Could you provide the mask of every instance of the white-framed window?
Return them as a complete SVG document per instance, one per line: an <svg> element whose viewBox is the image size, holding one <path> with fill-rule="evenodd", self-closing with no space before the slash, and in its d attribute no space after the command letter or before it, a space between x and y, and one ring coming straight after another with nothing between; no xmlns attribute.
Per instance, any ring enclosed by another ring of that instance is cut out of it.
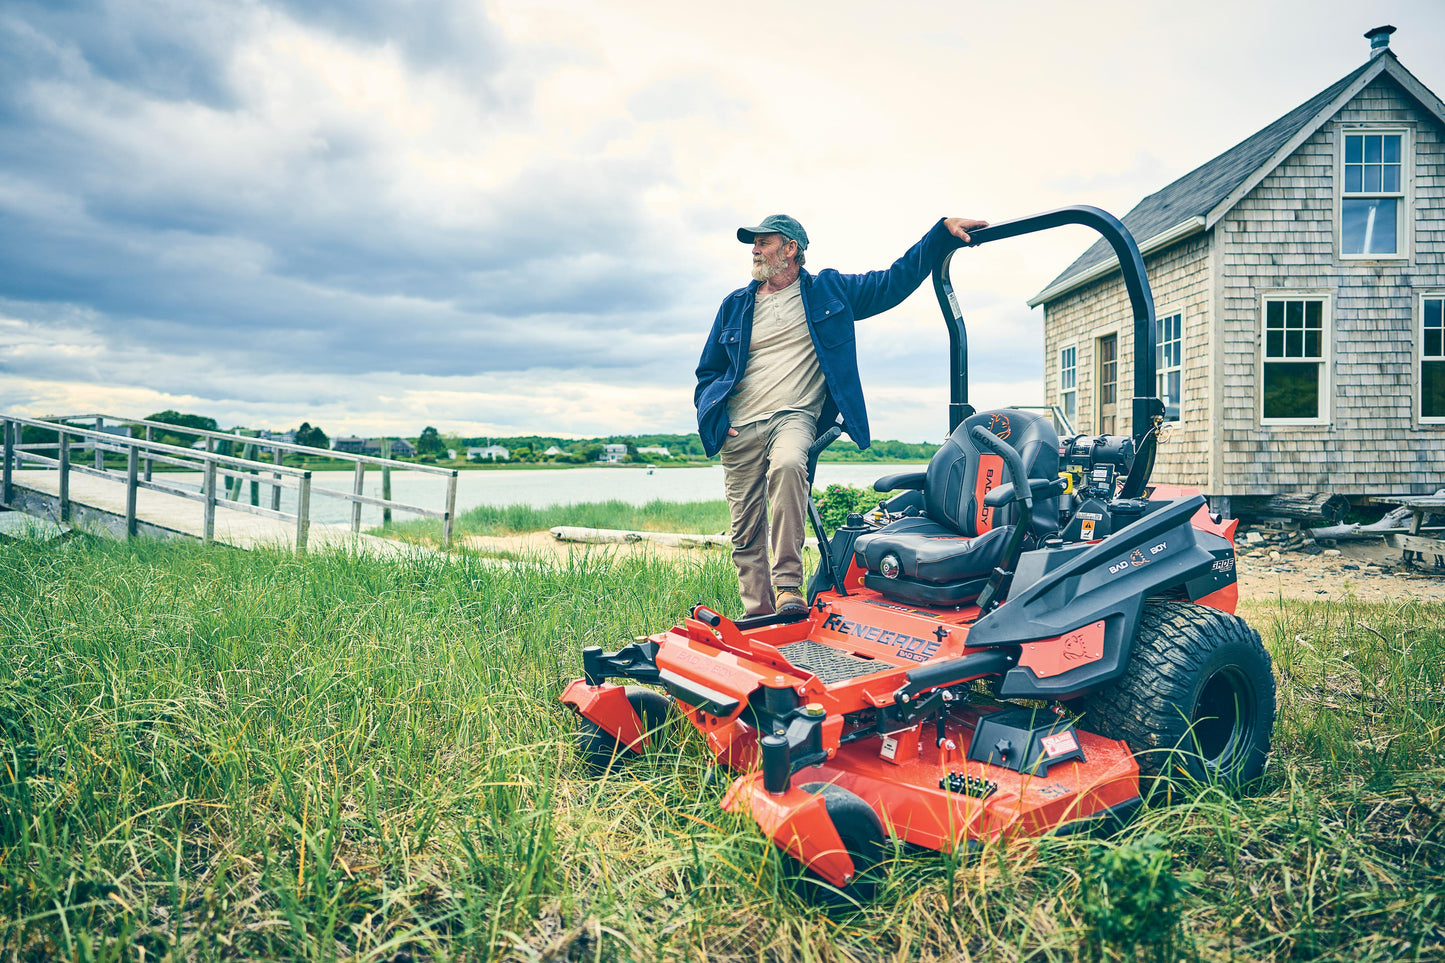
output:
<svg viewBox="0 0 1445 963"><path fill-rule="evenodd" d="M1073 345L1060 349L1059 362L1060 406L1070 425L1077 424L1077 348Z"/></svg>
<svg viewBox="0 0 1445 963"><path fill-rule="evenodd" d="M1420 421L1431 423L1445 423L1445 295L1424 295L1421 300L1421 328L1419 369L1420 409Z"/></svg>
<svg viewBox="0 0 1445 963"><path fill-rule="evenodd" d="M1404 130L1346 130L1341 133L1342 149L1340 203L1340 252L1342 258L1389 258L1406 256L1406 226L1409 220L1406 200L1408 132Z"/></svg>
<svg viewBox="0 0 1445 963"><path fill-rule="evenodd" d="M1268 296L1263 299L1263 340L1261 390L1261 422L1267 424L1311 424L1327 422L1330 406L1328 298L1320 296Z"/></svg>
<svg viewBox="0 0 1445 963"><path fill-rule="evenodd" d="M1182 311L1156 317L1156 359L1157 393L1164 405L1166 421L1180 421L1182 381Z"/></svg>

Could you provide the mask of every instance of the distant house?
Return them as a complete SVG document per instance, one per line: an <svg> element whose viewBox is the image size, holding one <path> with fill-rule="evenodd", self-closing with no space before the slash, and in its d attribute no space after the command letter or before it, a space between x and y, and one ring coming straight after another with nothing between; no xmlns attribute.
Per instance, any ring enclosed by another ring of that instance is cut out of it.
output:
<svg viewBox="0 0 1445 963"><path fill-rule="evenodd" d="M640 446L637 450L640 455L653 455L659 457L670 457L670 453L668 448L664 446Z"/></svg>
<svg viewBox="0 0 1445 963"><path fill-rule="evenodd" d="M609 463L620 463L627 454L627 446L624 444L604 444L602 453L598 457L598 462Z"/></svg>
<svg viewBox="0 0 1445 963"><path fill-rule="evenodd" d="M358 454L362 453L367 440L358 436L338 436L332 440L332 450L342 452Z"/></svg>
<svg viewBox="0 0 1445 963"><path fill-rule="evenodd" d="M1388 46L1392 26L1366 33L1373 45L1367 62L1280 119L1141 202L1123 218L1144 254L1156 308L1157 391L1173 429L1159 450L1154 479L1201 487L1216 510L1229 512L1229 500L1281 493L1431 492L1445 483L1445 104L1403 67ZM1133 331L1129 303L1113 251L1101 239L1028 303L1045 307L1045 393L1083 433L1122 433L1128 430Z"/></svg>
<svg viewBox="0 0 1445 963"><path fill-rule="evenodd" d="M296 430L290 430L283 432L274 432L267 430L261 430L257 436L260 440L269 441L276 441L293 445L296 441ZM257 453L273 454L276 450L274 446L257 445Z"/></svg>
<svg viewBox="0 0 1445 963"><path fill-rule="evenodd" d="M552 457L563 453L563 450L557 446L553 445L547 448L543 453L543 457Z"/></svg>
<svg viewBox="0 0 1445 963"><path fill-rule="evenodd" d="M468 447L467 452L467 461L487 461L508 460L510 456L510 450L500 445L490 445L482 447Z"/></svg>
<svg viewBox="0 0 1445 963"><path fill-rule="evenodd" d="M389 438L390 444L390 452L392 457L415 457L417 453L416 446L404 438ZM383 438L377 438L365 439L358 453L381 458Z"/></svg>
<svg viewBox="0 0 1445 963"><path fill-rule="evenodd" d="M128 451L128 446L111 443L95 439L86 439L79 447L83 449L98 449L104 452L124 453ZM105 434L128 439L133 437L129 425L103 425L97 429Z"/></svg>

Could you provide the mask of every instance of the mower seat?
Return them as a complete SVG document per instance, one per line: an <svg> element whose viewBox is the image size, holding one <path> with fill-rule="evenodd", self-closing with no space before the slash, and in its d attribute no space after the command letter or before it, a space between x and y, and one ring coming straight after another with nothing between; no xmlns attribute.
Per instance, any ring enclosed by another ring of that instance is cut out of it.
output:
<svg viewBox="0 0 1445 963"><path fill-rule="evenodd" d="M983 503L988 491L1009 480L1001 457L978 447L968 432L979 424L1017 449L1030 479L1054 480L1058 474L1058 438L1050 419L1029 411L1008 409L975 414L961 423L930 461L923 484L924 515L899 519L877 531L859 537L854 545L856 560L865 571L864 585L890 598L928 605L962 605L976 598L1003 557L1019 508L1013 503L993 509ZM1031 537L1036 540L1057 531L1059 503L1055 497L1035 500Z"/></svg>

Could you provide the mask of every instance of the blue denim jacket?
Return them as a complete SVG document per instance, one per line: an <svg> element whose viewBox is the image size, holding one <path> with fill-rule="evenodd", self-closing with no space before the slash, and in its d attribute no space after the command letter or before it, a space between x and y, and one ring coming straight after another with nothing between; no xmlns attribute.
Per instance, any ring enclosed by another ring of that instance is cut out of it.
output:
<svg viewBox="0 0 1445 963"><path fill-rule="evenodd" d="M871 442L856 353L854 322L894 308L916 290L940 255L958 243L940 221L888 269L861 274L843 274L828 268L814 275L803 269L800 273L801 292L809 330L827 387L820 425L831 425L841 413L845 430L860 448L868 448ZM696 369L697 384L694 395L700 438L709 457L722 449L729 427L727 398L746 369L751 336L755 292L760 283L756 281L731 293L721 305Z"/></svg>

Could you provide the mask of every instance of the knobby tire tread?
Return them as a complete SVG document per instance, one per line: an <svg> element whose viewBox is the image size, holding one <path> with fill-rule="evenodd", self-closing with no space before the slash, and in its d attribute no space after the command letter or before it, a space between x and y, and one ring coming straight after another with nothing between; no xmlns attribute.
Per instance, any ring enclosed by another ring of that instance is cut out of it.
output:
<svg viewBox="0 0 1445 963"><path fill-rule="evenodd" d="M1270 658L1258 633L1238 616L1202 605L1173 601L1146 601L1129 664L1123 677L1085 700L1086 718L1083 725L1091 731L1125 741L1136 754L1144 779L1166 775L1172 750L1188 748L1188 721L1194 706L1182 706L1217 650L1232 645L1241 646L1246 657L1262 667L1269 684L1256 694L1256 738L1241 763L1217 774L1225 783L1238 784L1254 779L1263 768L1276 708ZM1204 779L1209 775L1197 757L1191 757L1188 768L1193 779Z"/></svg>

